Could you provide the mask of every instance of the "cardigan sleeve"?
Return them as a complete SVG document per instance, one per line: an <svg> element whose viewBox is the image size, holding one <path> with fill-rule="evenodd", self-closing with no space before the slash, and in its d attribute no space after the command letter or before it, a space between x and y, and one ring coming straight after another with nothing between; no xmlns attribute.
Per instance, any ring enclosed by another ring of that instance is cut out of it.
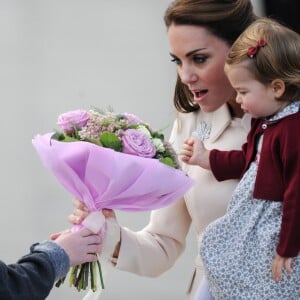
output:
<svg viewBox="0 0 300 300"><path fill-rule="evenodd" d="M300 123L295 117L293 123L288 125L288 129L281 133L281 143L280 154L282 158L284 188L283 203L283 211L281 228L279 242L277 249L278 254L284 257L294 257L298 255L300 250L300 175L300 154L299 156L300 148L300 140L298 136Z"/></svg>
<svg viewBox="0 0 300 300"><path fill-rule="evenodd" d="M220 181L231 179L239 179L242 177L245 167L246 161L245 152L241 150L223 151L213 149L210 153L209 159L212 172L217 180Z"/></svg>
<svg viewBox="0 0 300 300"><path fill-rule="evenodd" d="M255 153L255 143L256 137L259 132L259 128L260 120L252 119L251 122L251 128L247 136L247 142L242 145L241 150L236 150L222 151L215 149L211 150L210 153L209 159L212 172L217 180L220 181L231 179L241 179L244 173L252 159Z"/></svg>

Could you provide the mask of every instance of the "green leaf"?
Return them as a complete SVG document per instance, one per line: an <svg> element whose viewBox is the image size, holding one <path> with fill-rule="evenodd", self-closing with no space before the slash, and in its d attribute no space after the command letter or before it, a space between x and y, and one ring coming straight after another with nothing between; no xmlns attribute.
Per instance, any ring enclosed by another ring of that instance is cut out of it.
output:
<svg viewBox="0 0 300 300"><path fill-rule="evenodd" d="M100 141L100 140L90 138L86 138L84 141L95 144L101 146L103 146Z"/></svg>
<svg viewBox="0 0 300 300"><path fill-rule="evenodd" d="M175 167L175 164L172 158L168 157L164 157L160 159L159 160L159 161L171 167Z"/></svg>
<svg viewBox="0 0 300 300"><path fill-rule="evenodd" d="M65 138L64 134L60 132L56 131L51 137L51 139L53 139L59 141L63 141Z"/></svg>
<svg viewBox="0 0 300 300"><path fill-rule="evenodd" d="M103 146L103 147L110 148L116 151L121 152L122 150L122 144L120 139L114 133L108 132L104 132L100 137L100 141Z"/></svg>
<svg viewBox="0 0 300 300"><path fill-rule="evenodd" d="M75 142L79 140L77 139L72 137L66 136L65 137L63 141L66 142Z"/></svg>
<svg viewBox="0 0 300 300"><path fill-rule="evenodd" d="M58 132L56 132L51 136L51 140L52 139L63 142L71 142L78 141L78 139L65 135L63 133L56 131Z"/></svg>
<svg viewBox="0 0 300 300"><path fill-rule="evenodd" d="M152 138L157 138L162 140L163 141L164 141L164 137L163 133L156 131L152 133Z"/></svg>

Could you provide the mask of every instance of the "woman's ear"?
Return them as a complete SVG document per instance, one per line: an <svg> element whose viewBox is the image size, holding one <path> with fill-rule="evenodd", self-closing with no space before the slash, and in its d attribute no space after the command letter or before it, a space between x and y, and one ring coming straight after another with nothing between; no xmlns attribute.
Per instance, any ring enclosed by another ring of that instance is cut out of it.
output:
<svg viewBox="0 0 300 300"><path fill-rule="evenodd" d="M283 94L285 91L285 82L284 84L283 80L279 79L274 79L271 83L272 88L274 93L275 98L280 98Z"/></svg>

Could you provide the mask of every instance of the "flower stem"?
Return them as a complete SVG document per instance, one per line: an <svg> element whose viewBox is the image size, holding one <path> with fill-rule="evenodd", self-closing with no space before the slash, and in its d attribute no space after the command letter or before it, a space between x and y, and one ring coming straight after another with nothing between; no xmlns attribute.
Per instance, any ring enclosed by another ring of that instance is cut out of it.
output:
<svg viewBox="0 0 300 300"><path fill-rule="evenodd" d="M104 281L101 266L101 264L99 260L95 261L97 262L93 262L83 263L83 264L71 267L69 274L69 285L70 287L74 286L78 291L85 290L88 286L90 281L90 287L94 293L97 289L97 272L99 272L101 288L104 289ZM63 277L57 281L55 285L56 287L60 287L64 282L66 277Z"/></svg>
<svg viewBox="0 0 300 300"><path fill-rule="evenodd" d="M97 260L97 264L100 277L101 287L102 289L106 288L104 286L104 283L102 271L101 264L99 260Z"/></svg>

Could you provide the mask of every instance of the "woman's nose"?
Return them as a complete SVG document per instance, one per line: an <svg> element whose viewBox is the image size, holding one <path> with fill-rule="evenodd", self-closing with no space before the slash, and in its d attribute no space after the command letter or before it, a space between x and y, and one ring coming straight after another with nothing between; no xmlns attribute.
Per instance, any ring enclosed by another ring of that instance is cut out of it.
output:
<svg viewBox="0 0 300 300"><path fill-rule="evenodd" d="M193 83L198 80L198 77L196 73L194 72L193 67L187 66L182 66L181 70L179 70L179 76L184 84L189 84Z"/></svg>

